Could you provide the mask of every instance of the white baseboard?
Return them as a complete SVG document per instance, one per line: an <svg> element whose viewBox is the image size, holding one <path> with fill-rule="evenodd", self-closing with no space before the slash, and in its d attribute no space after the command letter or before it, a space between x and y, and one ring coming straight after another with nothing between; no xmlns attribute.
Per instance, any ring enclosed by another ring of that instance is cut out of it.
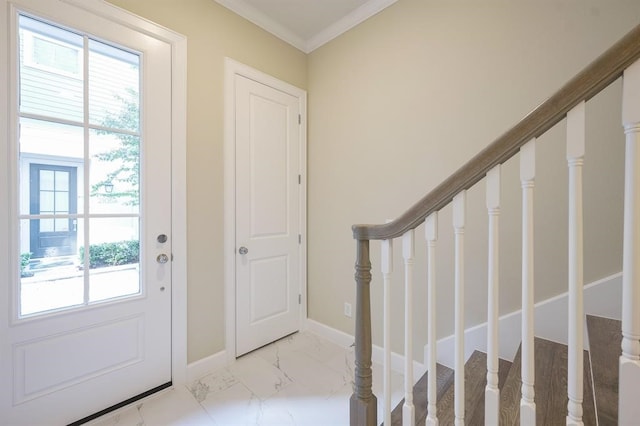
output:
<svg viewBox="0 0 640 426"><path fill-rule="evenodd" d="M307 319L307 330L316 334L338 345L346 348L354 344L354 336L348 334L330 327L311 319ZM403 374L405 359L403 355L393 352L391 354L391 370ZM372 362L382 364L384 360L384 348L373 344L372 351ZM414 382L417 382L423 376L426 371L426 365L413 360Z"/></svg>
<svg viewBox="0 0 640 426"><path fill-rule="evenodd" d="M595 282L584 286L584 314L601 316L614 319L621 319L622 281L622 274L618 273ZM535 335L545 339L564 344L568 343L568 293L557 296L535 304ZM501 316L499 322L499 357L510 361L514 358L521 340L521 309ZM467 358L476 350L486 352L487 322L465 330L465 357ZM451 368L454 364L454 335L438 340L437 361L442 364ZM584 346L588 349L588 339L585 328ZM428 346L425 346L425 361Z"/></svg>
<svg viewBox="0 0 640 426"><path fill-rule="evenodd" d="M205 376L210 373L220 369L229 364L225 350L224 350L217 353L194 362L187 365L187 384L189 385L193 382Z"/></svg>
<svg viewBox="0 0 640 426"><path fill-rule="evenodd" d="M618 273L584 286L584 308L585 314L601 316L614 319L621 319L622 274ZM542 338L564 344L568 342L568 293L557 296L535 304L535 335ZM502 315L499 320L499 357L508 360L514 358L521 340L521 310ZM346 347L353 345L355 337L310 319L306 319L307 329L341 346ZM465 359L468 359L475 350L486 352L487 322L465 330ZM454 335L437 340L437 362L451 368L454 364ZM404 356L394 352L392 356L392 370L400 373L404 372ZM383 347L372 345L372 362L382 364L384 353ZM428 365L414 361L414 377L421 378ZM588 339L585 326L585 349L588 349ZM424 360L427 360L428 346L424 346Z"/></svg>

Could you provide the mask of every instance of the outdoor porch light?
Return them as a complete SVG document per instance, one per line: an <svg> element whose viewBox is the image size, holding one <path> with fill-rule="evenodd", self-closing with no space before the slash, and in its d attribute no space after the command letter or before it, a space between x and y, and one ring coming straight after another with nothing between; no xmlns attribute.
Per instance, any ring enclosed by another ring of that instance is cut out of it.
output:
<svg viewBox="0 0 640 426"><path fill-rule="evenodd" d="M114 188L114 187L113 183L109 182L110 183L106 183L103 185L106 193L112 193Z"/></svg>

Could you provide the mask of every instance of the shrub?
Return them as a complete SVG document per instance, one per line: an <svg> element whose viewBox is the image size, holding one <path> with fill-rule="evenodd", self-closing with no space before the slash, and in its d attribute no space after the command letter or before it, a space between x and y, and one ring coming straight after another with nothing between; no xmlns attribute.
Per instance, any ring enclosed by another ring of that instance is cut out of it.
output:
<svg viewBox="0 0 640 426"><path fill-rule="evenodd" d="M92 244L89 248L89 268L95 268L128 264L139 262L139 241L135 240L129 240L127 241L113 242L98 244ZM84 247L80 247L79 254L81 264L84 264L84 256L85 254Z"/></svg>
<svg viewBox="0 0 640 426"><path fill-rule="evenodd" d="M20 258L20 267L21 277L26 277L34 275L30 272L26 270L27 266L29 265L32 253L28 252L24 253L21 253Z"/></svg>

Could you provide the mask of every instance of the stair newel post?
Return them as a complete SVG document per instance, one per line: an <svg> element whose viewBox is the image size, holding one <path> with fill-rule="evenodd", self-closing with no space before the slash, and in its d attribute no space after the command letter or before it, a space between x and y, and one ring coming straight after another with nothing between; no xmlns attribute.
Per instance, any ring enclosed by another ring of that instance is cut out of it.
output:
<svg viewBox="0 0 640 426"><path fill-rule="evenodd" d="M465 422L465 375L464 366L465 362L464 341L464 311L465 307L464 288L464 233L466 214L466 190L463 190L453 198L453 221L455 241L454 278L455 304L454 308L455 322L455 344L454 367L455 372L454 387L454 409L455 419L454 424L457 426L464 426Z"/></svg>
<svg viewBox="0 0 640 426"><path fill-rule="evenodd" d="M534 340L534 219L533 196L535 176L535 139L532 139L520 149L520 174L522 190L522 331L521 369L522 383L520 409L520 423L524 426L536 424L536 411L534 385L535 379Z"/></svg>
<svg viewBox="0 0 640 426"><path fill-rule="evenodd" d="M436 320L437 316L436 305L436 296L435 259L436 243L438 236L438 212L434 212L426 218L425 234L427 245L427 300L428 322L427 326L428 354L427 417L426 416L425 426L438 426L437 411L437 384L436 359L437 353Z"/></svg>
<svg viewBox="0 0 640 426"><path fill-rule="evenodd" d="M355 388L350 400L350 426L377 426L377 400L372 391L372 349L371 326L370 294L371 272L371 267L369 249L369 240L357 240L357 252L355 269L356 291L355 345Z"/></svg>
<svg viewBox="0 0 640 426"><path fill-rule="evenodd" d="M485 390L485 425L498 425L500 416L500 395L498 374L499 370L498 339L499 332L498 328L499 312L499 222L501 194L500 190L501 182L501 166L497 165L487 173L486 187L486 205L489 219L488 226L488 318L487 341L487 384Z"/></svg>
<svg viewBox="0 0 640 426"><path fill-rule="evenodd" d="M640 404L636 403L640 382L640 60L625 70L623 80L623 122L626 138L625 162L624 222L623 257L622 331L622 354L620 358L619 379L619 424L634 424L640 417Z"/></svg>
<svg viewBox="0 0 640 426"><path fill-rule="evenodd" d="M568 339L568 413L566 421L566 425L583 425L582 417L583 413L583 336L584 330L583 283L583 220L582 169L584 161L585 147L585 102L583 101L571 110L567 116L567 158L569 170L569 212L568 225L569 231L568 276L569 280L568 299L568 322L569 326Z"/></svg>
<svg viewBox="0 0 640 426"><path fill-rule="evenodd" d="M403 254L405 269L405 342L404 349L405 361L404 370L405 400L403 406L403 426L413 426L415 423L415 408L413 402L413 297L413 274L415 251L415 230L409 230L403 236Z"/></svg>
<svg viewBox="0 0 640 426"><path fill-rule="evenodd" d="M383 282L383 312L384 334L383 338L384 342L384 350L383 371L384 375L383 382L384 404L383 408L384 412L384 425L391 425L391 325L391 275L393 271L393 239L382 240L381 247L381 254Z"/></svg>

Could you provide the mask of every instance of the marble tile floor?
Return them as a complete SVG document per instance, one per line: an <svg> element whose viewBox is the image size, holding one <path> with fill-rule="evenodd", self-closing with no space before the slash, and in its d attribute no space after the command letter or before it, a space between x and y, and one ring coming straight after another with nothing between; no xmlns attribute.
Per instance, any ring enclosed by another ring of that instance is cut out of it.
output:
<svg viewBox="0 0 640 426"><path fill-rule="evenodd" d="M235 363L205 376L188 385L174 388L90 422L90 426L148 426L199 425L232 426L240 425L271 426L337 426L349 424L349 400L353 388L354 347L342 347L308 331L292 335L239 358ZM374 364L374 392L378 397L378 419L382 420L382 367ZM403 376L394 372L392 376L392 408L402 399Z"/></svg>

